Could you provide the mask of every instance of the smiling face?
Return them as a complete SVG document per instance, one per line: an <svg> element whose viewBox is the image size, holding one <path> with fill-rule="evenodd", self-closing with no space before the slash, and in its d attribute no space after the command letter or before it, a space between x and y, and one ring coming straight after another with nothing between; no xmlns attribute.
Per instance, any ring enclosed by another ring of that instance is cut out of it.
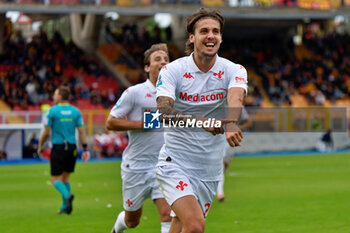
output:
<svg viewBox="0 0 350 233"><path fill-rule="evenodd" d="M157 50L150 55L150 60L149 65L145 65L144 70L149 74L149 78L152 83L154 83L157 81L158 75L160 71L163 66L169 63L169 59L168 55L165 51L161 50Z"/></svg>
<svg viewBox="0 0 350 233"><path fill-rule="evenodd" d="M194 33L189 34L189 38L190 42L194 44L194 53L201 57L214 58L219 49L222 41L222 35L220 32L220 23L216 19L210 18L204 18L197 21L195 25Z"/></svg>

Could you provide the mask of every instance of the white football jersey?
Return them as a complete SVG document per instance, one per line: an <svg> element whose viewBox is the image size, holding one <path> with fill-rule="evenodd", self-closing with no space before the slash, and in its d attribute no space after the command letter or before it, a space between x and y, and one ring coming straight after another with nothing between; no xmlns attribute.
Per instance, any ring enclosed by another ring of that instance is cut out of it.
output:
<svg viewBox="0 0 350 233"><path fill-rule="evenodd" d="M174 99L174 108L184 113L210 118L226 118L227 94L230 87L242 87L247 93L247 73L245 68L226 59L217 56L215 63L211 69L205 73L200 70L195 64L192 55L185 57L176 60L163 67L159 75L157 83L157 97L164 96ZM218 135L214 136L210 133L201 128L185 128L173 127L165 130L165 144L161 151L158 166L169 165L169 159L174 164L205 181L213 181L221 179L222 169L222 159L225 140L225 135Z"/></svg>
<svg viewBox="0 0 350 233"><path fill-rule="evenodd" d="M155 169L158 159L159 152L164 143L164 136L162 131L156 130L128 130L129 143L123 154L121 168L125 171L142 172L149 171L149 169ZM109 114L116 118L121 118L126 117L127 120L136 121L141 121L143 118L143 112L157 109L156 108L156 89L152 83L148 80L143 83L130 87L123 93Z"/></svg>

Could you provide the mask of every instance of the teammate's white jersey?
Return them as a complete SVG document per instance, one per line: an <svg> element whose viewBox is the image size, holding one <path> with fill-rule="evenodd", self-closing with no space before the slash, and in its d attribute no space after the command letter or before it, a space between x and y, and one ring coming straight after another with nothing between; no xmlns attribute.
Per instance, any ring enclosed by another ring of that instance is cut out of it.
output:
<svg viewBox="0 0 350 233"><path fill-rule="evenodd" d="M129 143L123 154L121 168L125 171L142 172L149 171L149 169L155 169L158 159L159 152L164 142L164 137L163 132L156 130L128 130ZM116 118L121 118L126 117L127 120L136 121L141 121L143 117L143 112L153 110L156 108L156 88L148 79L146 82L130 87L125 91L112 109L110 115Z"/></svg>
<svg viewBox="0 0 350 233"><path fill-rule="evenodd" d="M181 58L174 61L163 67L159 75L157 85L157 97L164 96L174 99L174 108L184 113L211 118L226 118L226 109L228 89L232 87L240 87L247 91L247 73L244 67L221 57L217 56L214 66L206 73L199 70L195 63L191 54L190 56ZM158 166L169 165L169 160L171 159L170 163L180 167L187 172L196 176L205 181L211 181L220 180L222 172L222 159L225 140L224 135L218 135L214 136L203 129L185 128L170 128L165 131L165 144L161 149Z"/></svg>

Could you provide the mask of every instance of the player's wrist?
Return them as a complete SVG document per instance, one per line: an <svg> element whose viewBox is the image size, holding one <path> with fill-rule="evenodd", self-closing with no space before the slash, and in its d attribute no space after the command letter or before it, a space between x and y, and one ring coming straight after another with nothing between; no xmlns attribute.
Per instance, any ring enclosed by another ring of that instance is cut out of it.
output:
<svg viewBox="0 0 350 233"><path fill-rule="evenodd" d="M139 121L138 124L138 129L143 129L143 121Z"/></svg>
<svg viewBox="0 0 350 233"><path fill-rule="evenodd" d="M240 131L240 130L238 126L237 122L231 122L226 124L226 129L225 131L229 133L234 132Z"/></svg>
<svg viewBox="0 0 350 233"><path fill-rule="evenodd" d="M82 145L84 152L88 151L89 149L88 150L88 145L86 144L82 144Z"/></svg>
<svg viewBox="0 0 350 233"><path fill-rule="evenodd" d="M229 121L231 122L227 122L226 125L237 125L237 121Z"/></svg>

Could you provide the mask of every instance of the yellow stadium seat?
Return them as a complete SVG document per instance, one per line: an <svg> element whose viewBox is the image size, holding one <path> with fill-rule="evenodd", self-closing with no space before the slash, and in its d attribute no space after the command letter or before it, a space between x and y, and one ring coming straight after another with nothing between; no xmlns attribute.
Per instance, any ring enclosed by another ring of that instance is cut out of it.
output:
<svg viewBox="0 0 350 233"><path fill-rule="evenodd" d="M225 2L222 0L201 0L202 4L206 6L225 6Z"/></svg>
<svg viewBox="0 0 350 233"><path fill-rule="evenodd" d="M132 6L133 4L134 3L130 0L117 0L117 5L120 6Z"/></svg>

